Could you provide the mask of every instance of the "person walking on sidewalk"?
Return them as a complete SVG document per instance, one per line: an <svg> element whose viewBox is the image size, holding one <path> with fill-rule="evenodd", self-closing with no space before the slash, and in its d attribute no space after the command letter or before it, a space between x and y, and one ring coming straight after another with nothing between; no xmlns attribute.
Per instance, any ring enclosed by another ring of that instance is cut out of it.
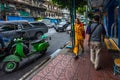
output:
<svg viewBox="0 0 120 80"><path fill-rule="evenodd" d="M76 18L74 27L75 29L75 43L73 51L75 53L76 57L74 58L78 58L79 49L79 45L80 46L82 50L82 54L84 51L84 44L85 32L83 23L81 22L80 21L78 18Z"/></svg>
<svg viewBox="0 0 120 80"><path fill-rule="evenodd" d="M101 47L101 43L104 39L105 31L104 27L100 22L99 24L100 16L99 15L95 15L93 19L93 23L87 28L87 33L86 31L87 37L88 46L90 46L90 59L93 64L94 64L94 68L97 70L101 68L99 63L100 61L100 55Z"/></svg>

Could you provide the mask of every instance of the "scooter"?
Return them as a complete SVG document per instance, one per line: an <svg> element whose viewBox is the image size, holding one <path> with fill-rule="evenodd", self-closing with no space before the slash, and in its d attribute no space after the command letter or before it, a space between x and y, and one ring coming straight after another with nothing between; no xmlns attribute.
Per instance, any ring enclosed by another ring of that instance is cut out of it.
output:
<svg viewBox="0 0 120 80"><path fill-rule="evenodd" d="M43 35L40 40L31 41L27 40L25 40L21 37L22 38L18 38L14 39L14 43L16 44L12 45L12 48L10 49L10 53L13 53L7 56L3 59L3 66L2 67L4 72L9 73L13 72L14 71L18 68L20 63L24 58L28 58L34 54L45 54L45 53L47 50L49 46L49 42L45 40L48 38L48 37L44 35Z"/></svg>

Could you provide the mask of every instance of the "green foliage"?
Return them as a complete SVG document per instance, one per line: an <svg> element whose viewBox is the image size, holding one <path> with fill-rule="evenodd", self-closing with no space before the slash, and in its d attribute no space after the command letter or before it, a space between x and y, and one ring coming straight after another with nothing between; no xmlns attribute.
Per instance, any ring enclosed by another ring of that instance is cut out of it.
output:
<svg viewBox="0 0 120 80"><path fill-rule="evenodd" d="M77 13L84 14L84 13L86 10L86 6L84 5L80 6L79 6L77 10L76 9Z"/></svg>
<svg viewBox="0 0 120 80"><path fill-rule="evenodd" d="M50 1L54 4L57 4L59 7L64 8L69 8L70 10L71 6L71 0L52 0ZM82 5L86 5L87 4L86 0L76 0L75 5L76 5L76 9L78 9L78 7Z"/></svg>
<svg viewBox="0 0 120 80"><path fill-rule="evenodd" d="M57 4L59 6L57 7L64 8L68 7L66 8L70 7L70 0L51 0L51 1L53 4Z"/></svg>
<svg viewBox="0 0 120 80"><path fill-rule="evenodd" d="M37 21L44 19L43 18L43 17L39 17L34 20Z"/></svg>

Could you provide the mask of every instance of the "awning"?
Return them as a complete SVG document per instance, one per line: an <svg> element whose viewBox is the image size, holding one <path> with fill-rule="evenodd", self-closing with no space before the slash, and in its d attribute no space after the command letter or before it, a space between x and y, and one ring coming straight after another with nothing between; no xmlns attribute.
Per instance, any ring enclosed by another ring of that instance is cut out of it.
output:
<svg viewBox="0 0 120 80"><path fill-rule="evenodd" d="M103 0L90 0L91 2L91 6L94 7L101 7L103 3Z"/></svg>
<svg viewBox="0 0 120 80"><path fill-rule="evenodd" d="M106 0L103 5L103 11L108 9L114 2L115 1L117 0Z"/></svg>
<svg viewBox="0 0 120 80"><path fill-rule="evenodd" d="M119 4L118 3L117 0L88 0L88 6L89 6L94 9L97 8L101 8L102 10L103 11L108 9L111 5L115 6Z"/></svg>

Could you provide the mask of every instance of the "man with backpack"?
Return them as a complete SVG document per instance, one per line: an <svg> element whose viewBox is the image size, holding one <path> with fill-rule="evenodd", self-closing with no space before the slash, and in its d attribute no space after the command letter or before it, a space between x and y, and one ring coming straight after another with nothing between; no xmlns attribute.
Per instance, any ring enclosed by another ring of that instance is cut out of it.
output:
<svg viewBox="0 0 120 80"><path fill-rule="evenodd" d="M100 16L99 15L95 15L93 19L93 21L89 27L87 29L87 33L86 31L87 37L88 46L90 46L90 59L93 64L94 64L94 68L97 70L101 68L99 62L100 64L100 56L101 46L101 42L102 42L104 38L105 32L104 26L100 23Z"/></svg>

